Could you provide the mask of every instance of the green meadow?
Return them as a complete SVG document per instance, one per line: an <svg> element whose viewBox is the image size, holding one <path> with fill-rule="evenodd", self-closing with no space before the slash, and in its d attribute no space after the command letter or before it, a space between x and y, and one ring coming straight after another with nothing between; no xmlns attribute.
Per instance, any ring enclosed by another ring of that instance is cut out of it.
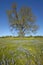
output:
<svg viewBox="0 0 43 65"><path fill-rule="evenodd" d="M0 65L43 65L43 37L26 37L22 38L18 37L0 37Z"/></svg>

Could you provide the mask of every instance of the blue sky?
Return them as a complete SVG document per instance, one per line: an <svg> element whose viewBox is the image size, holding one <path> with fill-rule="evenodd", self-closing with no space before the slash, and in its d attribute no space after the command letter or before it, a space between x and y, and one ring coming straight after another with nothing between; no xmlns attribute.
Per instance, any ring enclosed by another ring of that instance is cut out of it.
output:
<svg viewBox="0 0 43 65"><path fill-rule="evenodd" d="M6 10L10 9L12 4L12 3L16 2L18 6L19 9L22 5L25 5L31 7L34 14L37 18L36 21L36 23L40 26L39 29L35 35L43 35L43 0L0 0L0 36L12 35L11 31L10 30L8 23L8 18L6 12ZM16 30L14 34L15 35L17 35Z"/></svg>

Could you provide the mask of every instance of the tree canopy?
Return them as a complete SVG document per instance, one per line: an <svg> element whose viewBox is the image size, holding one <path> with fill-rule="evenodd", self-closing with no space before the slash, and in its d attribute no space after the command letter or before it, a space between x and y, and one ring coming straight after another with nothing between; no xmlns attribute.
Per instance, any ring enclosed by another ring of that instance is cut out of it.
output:
<svg viewBox="0 0 43 65"><path fill-rule="evenodd" d="M20 7L18 11L17 9L17 5L14 3L11 8L11 10L7 10L8 17L10 26L11 27L11 31L13 31L15 29L18 33L19 36L25 36L25 34L27 34L28 32L28 34L32 32L33 33L37 31L38 27L35 22L36 22L36 18L33 13L31 8L27 6L22 6L21 9Z"/></svg>

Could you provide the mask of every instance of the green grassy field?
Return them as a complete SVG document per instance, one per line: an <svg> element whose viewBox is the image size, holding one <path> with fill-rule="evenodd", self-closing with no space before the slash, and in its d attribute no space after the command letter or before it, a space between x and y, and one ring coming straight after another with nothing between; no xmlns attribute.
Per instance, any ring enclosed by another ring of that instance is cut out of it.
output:
<svg viewBox="0 0 43 65"><path fill-rule="evenodd" d="M17 38L11 37L7 37L3 38L0 38L0 65L43 65L43 37L41 38L42 37L33 38L35 37L23 38L19 38L15 37Z"/></svg>

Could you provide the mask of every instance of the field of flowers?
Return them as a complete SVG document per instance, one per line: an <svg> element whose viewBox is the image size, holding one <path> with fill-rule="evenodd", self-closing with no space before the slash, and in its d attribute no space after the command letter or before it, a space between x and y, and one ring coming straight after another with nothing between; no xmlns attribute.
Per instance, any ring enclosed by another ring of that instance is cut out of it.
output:
<svg viewBox="0 0 43 65"><path fill-rule="evenodd" d="M12 38L8 37L6 38L0 38L0 65L43 65L43 38L37 37L39 38L21 38L23 39L18 38L10 37Z"/></svg>

